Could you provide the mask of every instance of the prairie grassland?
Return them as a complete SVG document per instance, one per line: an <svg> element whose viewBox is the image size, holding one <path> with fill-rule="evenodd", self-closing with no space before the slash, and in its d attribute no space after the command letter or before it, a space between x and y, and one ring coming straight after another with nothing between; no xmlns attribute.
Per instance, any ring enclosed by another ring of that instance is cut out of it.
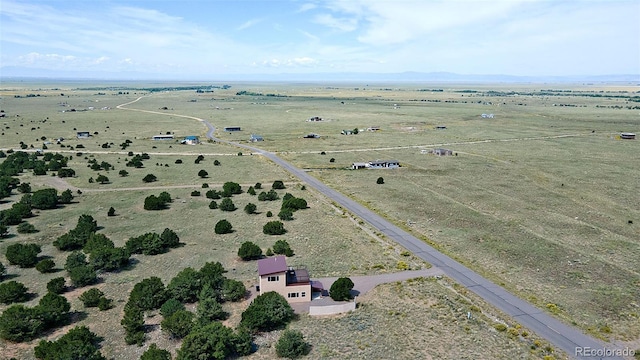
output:
<svg viewBox="0 0 640 360"><path fill-rule="evenodd" d="M543 308L553 309L557 315L601 337L630 341L640 337L639 304L640 211L635 194L640 186L638 170L631 165L637 158L638 142L615 140L617 132L640 130L638 110L595 107L634 105L621 97L547 96L513 95L537 89L533 86L446 85L444 91L426 91L415 86L384 87L251 84L234 84L232 88L198 95L193 91L148 92L135 90L49 90L37 88L1 91L1 106L8 116L1 121L0 149L19 148L20 142L40 149L43 139L66 138L62 145L50 144L47 151L63 151L73 156L70 165L78 174L65 182L83 190L76 203L54 211L42 211L29 221L41 232L30 235L16 235L0 242L0 252L14 242L37 242L61 269L67 254L57 251L50 242L73 227L79 215L86 213L95 217L103 232L120 247L130 237L168 227L176 231L186 245L155 257L136 256L133 268L114 274L104 274L98 287L116 301L116 308L105 312L90 311L80 322L105 338L103 353L112 358L138 358L144 349L124 345L120 317L131 287L142 279L155 274L166 282L186 266L198 268L208 261L220 261L230 272L229 276L253 285L256 264L240 262L235 255L242 241L251 240L266 250L280 237L288 241L296 253L293 263L307 265L313 276L339 276L394 271L402 249L379 238L303 185L259 156L237 156L238 148L214 143L192 146L148 139L153 135L172 131L178 139L187 135L205 136L204 125L181 114L208 120L217 127L216 137L245 143L253 132L266 138L256 146L279 153L286 159L395 222L478 271ZM423 282L405 285L413 290L408 294L400 286L386 285L361 298L363 310L341 318L317 320L303 317L291 326L303 329L313 345L312 358L365 357L383 348L374 341L408 356L442 358L455 346L500 358L541 357L543 352L530 353L527 343L496 332L486 318L468 329L461 325L457 309L429 305L463 294L459 289ZM261 234L267 210L277 214L281 202L261 202L245 193L231 198L239 209L231 214L209 209L202 182L218 190L223 182L234 181L246 187L260 181L267 189L274 180L284 180L292 194L306 198L311 208L297 212L295 221L284 223L289 232L278 238ZM47 281L64 273L41 275L36 271L8 266L8 273L27 285L32 293L44 294ZM352 162L391 158L401 160L402 169L347 171ZM142 209L145 196L167 190L175 200L167 211L151 212ZM36 188L55 185L62 189L66 184L55 177L26 174L20 178ZM180 345L151 326L148 338L173 351ZM35 342L21 346L0 342L0 354L8 350L28 359ZM142 169L125 167L129 151L151 155ZM213 225L224 217L234 225L235 233L221 236L213 234ZM436 157L419 152L439 145L454 150L458 156ZM115 170L95 172L86 167L90 158L114 164ZM614 91L624 97L636 88L574 87L581 91ZM380 125L381 131L340 136L341 129L365 128ZM159 112L155 114L115 109L118 105L144 96L127 107ZM259 215L247 215L241 210L249 201L258 205ZM75 139L75 129L99 133L86 140ZM74 310L84 311L76 296L80 289L68 294ZM100 173L109 176L110 184L88 183ZM264 345L254 357L272 357L273 348ZM415 329L415 338L394 330L393 325ZM240 90L288 97L235 95ZM140 179L151 172L159 181L145 185ZM241 133L224 133L223 126L242 126ZM233 304L232 323L245 304ZM20 198L16 194L0 205L3 209ZM147 324L157 323L162 316L150 313ZM433 323L434 331L420 332L424 323ZM308 132L321 134L320 139L302 139ZM305 122L310 116L322 116L322 123ZM117 217L105 216L110 205L116 209ZM201 168L210 174L205 180L196 175ZM197 154L205 154L204 162L193 164ZM364 336L352 329L362 321ZM123 151L119 144L128 139L133 143ZM13 98L13 94L35 94L42 96ZM481 119L481 113L494 113L494 119ZM412 267L429 266L411 258ZM404 316L391 312L397 302ZM190 197L192 190L201 190L202 197ZM379 176L385 177L385 185L374 184ZM472 304L483 307L479 300L469 295ZM122 169L129 171L128 177L117 176ZM74 107L78 112L60 112ZM500 95L486 95L495 89Z"/></svg>

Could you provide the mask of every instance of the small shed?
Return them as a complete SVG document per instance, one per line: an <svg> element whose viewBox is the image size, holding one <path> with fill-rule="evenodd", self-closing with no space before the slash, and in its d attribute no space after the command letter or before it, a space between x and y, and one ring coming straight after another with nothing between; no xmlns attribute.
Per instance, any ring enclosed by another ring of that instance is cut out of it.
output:
<svg viewBox="0 0 640 360"><path fill-rule="evenodd" d="M90 132L86 131L81 131L83 132L77 132L77 138L80 139L86 139L90 137Z"/></svg>
<svg viewBox="0 0 640 360"><path fill-rule="evenodd" d="M251 134L250 137L250 141L253 142L264 141L263 137L259 135L255 134Z"/></svg>
<svg viewBox="0 0 640 360"><path fill-rule="evenodd" d="M313 133L311 133L306 135L302 138L311 138L309 139L313 138L316 139L314 138L319 138L320 136L320 135Z"/></svg>
<svg viewBox="0 0 640 360"><path fill-rule="evenodd" d="M620 138L623 139L630 139L632 140L636 138L636 134L634 133L624 132L620 134Z"/></svg>
<svg viewBox="0 0 640 360"><path fill-rule="evenodd" d="M227 132L232 132L241 131L241 127L239 126L231 126L227 127L224 127L224 131Z"/></svg>

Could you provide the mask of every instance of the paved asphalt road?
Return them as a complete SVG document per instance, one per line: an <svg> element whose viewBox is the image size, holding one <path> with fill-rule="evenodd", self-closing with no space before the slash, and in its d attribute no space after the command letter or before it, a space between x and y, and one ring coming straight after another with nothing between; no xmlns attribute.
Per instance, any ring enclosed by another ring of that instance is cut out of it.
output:
<svg viewBox="0 0 640 360"><path fill-rule="evenodd" d="M565 324L524 300L513 295L500 286L483 277L391 223L365 207L327 186L304 171L283 160L273 153L267 152L261 149L237 143L230 144L245 148L268 158L323 194L354 214L422 259L441 269L445 274L481 297L490 304L512 317L516 321L534 332L539 336L544 338L556 347L567 353L570 357L578 359L623 359L618 357L581 356L580 349L617 349L613 345L601 342L585 334L576 328ZM205 120L201 120L210 128L206 136L219 142L226 142L214 137L215 128Z"/></svg>

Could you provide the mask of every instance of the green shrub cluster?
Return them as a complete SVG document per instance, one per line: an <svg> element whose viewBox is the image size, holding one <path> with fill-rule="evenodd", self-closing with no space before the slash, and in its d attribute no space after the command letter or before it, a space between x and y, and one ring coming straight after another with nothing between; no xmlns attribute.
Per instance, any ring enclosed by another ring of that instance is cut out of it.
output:
<svg viewBox="0 0 640 360"><path fill-rule="evenodd" d="M60 250L65 251L75 250L83 248L86 242L92 234L96 232L98 228L97 222L91 215L83 214L78 219L76 227L65 234L57 238L53 243L54 246Z"/></svg>
<svg viewBox="0 0 640 360"><path fill-rule="evenodd" d="M5 255L10 264L17 265L22 268L27 268L34 267L38 262L38 255L41 251L40 245L34 244L25 244L17 243L8 246Z"/></svg>
<svg viewBox="0 0 640 360"><path fill-rule="evenodd" d="M85 326L77 326L55 341L48 341L42 340L35 348L35 355L36 359L47 360L70 359L101 360L106 360L99 350L99 345L101 340L97 335L93 333Z"/></svg>
<svg viewBox="0 0 640 360"><path fill-rule="evenodd" d="M147 233L136 237L132 237L126 242L125 247L131 254L135 254L154 255L166 252L168 249L178 247L180 244L178 235L172 229L165 228L162 234L152 233Z"/></svg>
<svg viewBox="0 0 640 360"><path fill-rule="evenodd" d="M145 198L144 205L144 210L162 210L167 208L167 204L171 203L172 201L170 194L166 192L163 192L158 195L159 196L151 195Z"/></svg>

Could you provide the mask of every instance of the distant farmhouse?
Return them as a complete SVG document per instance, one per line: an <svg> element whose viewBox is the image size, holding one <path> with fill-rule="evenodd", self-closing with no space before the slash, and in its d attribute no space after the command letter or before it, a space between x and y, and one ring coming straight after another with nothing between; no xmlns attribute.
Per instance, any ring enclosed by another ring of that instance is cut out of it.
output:
<svg viewBox="0 0 640 360"><path fill-rule="evenodd" d="M232 132L241 131L241 127L239 126L232 126L228 127L224 127L224 131L227 132Z"/></svg>
<svg viewBox="0 0 640 360"><path fill-rule="evenodd" d="M355 170L357 169L361 169L365 168L370 169L391 169L400 167L399 160L374 160L376 161L363 162L359 162L353 163L351 167Z"/></svg>
<svg viewBox="0 0 640 360"><path fill-rule="evenodd" d="M320 138L320 135L314 133L311 133L306 135L302 138Z"/></svg>
<svg viewBox="0 0 640 360"><path fill-rule="evenodd" d="M317 116L313 116L306 120L309 122L316 122L323 121L323 119L322 118Z"/></svg>
<svg viewBox="0 0 640 360"><path fill-rule="evenodd" d="M378 126L370 126L372 127L368 127L367 130L368 131L373 131L373 132L381 130L380 129L380 127Z"/></svg>
<svg viewBox="0 0 640 360"><path fill-rule="evenodd" d="M305 267L293 267L287 265L285 256L276 256L258 260L257 264L258 268L259 282L258 290L259 294L274 291L280 294L290 303L295 303L308 302L312 300L312 292L323 292L323 286L320 282L311 280L308 272Z"/></svg>
<svg viewBox="0 0 640 360"><path fill-rule="evenodd" d="M625 139L632 140L636 138L636 134L635 133L623 132L625 133L621 133L620 136L621 139Z"/></svg>
<svg viewBox="0 0 640 360"><path fill-rule="evenodd" d="M196 136L187 136L179 143L183 144L192 145L196 145L200 143L199 138Z"/></svg>
<svg viewBox="0 0 640 360"><path fill-rule="evenodd" d="M449 156L453 155L453 151L449 149L440 148L437 148L435 149L428 150L424 149L420 152L424 154L427 153L439 156Z"/></svg>
<svg viewBox="0 0 640 360"><path fill-rule="evenodd" d="M83 132L77 132L77 135L76 135L78 139L86 139L90 137L90 132L86 131L81 131Z"/></svg>
<svg viewBox="0 0 640 360"><path fill-rule="evenodd" d="M155 135L151 138L154 140L172 140L174 139L174 135Z"/></svg>
<svg viewBox="0 0 640 360"><path fill-rule="evenodd" d="M250 137L250 141L253 142L264 141L263 137L259 135L255 134L251 134Z"/></svg>

